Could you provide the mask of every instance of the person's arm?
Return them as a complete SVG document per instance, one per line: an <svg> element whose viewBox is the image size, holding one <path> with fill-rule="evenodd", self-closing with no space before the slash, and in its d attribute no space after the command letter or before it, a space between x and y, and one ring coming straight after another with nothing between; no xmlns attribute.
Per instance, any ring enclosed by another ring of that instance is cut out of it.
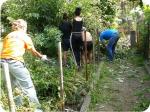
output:
<svg viewBox="0 0 150 112"><path fill-rule="evenodd" d="M38 57L43 61L44 61L48 60L46 55L43 55L36 50L30 37L26 37L25 42L25 48L30 51L31 51L31 52L34 56Z"/></svg>
<svg viewBox="0 0 150 112"><path fill-rule="evenodd" d="M62 31L63 31L63 23L61 22L59 26L59 30Z"/></svg>
<svg viewBox="0 0 150 112"><path fill-rule="evenodd" d="M106 42L102 41L101 42L104 48L106 47L105 43Z"/></svg>
<svg viewBox="0 0 150 112"><path fill-rule="evenodd" d="M41 58L42 58L42 54L38 52L35 48L31 48L30 50L34 56Z"/></svg>
<svg viewBox="0 0 150 112"><path fill-rule="evenodd" d="M43 55L36 50L35 48L31 48L30 50L34 56L38 57L43 61L47 61L48 60L46 55Z"/></svg>
<svg viewBox="0 0 150 112"><path fill-rule="evenodd" d="M100 35L100 41L104 48L106 47L105 42L102 35Z"/></svg>

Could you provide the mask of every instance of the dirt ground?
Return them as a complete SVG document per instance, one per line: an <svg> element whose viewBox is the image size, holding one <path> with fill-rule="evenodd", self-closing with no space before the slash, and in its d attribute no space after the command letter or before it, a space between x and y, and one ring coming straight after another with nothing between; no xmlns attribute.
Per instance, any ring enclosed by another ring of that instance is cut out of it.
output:
<svg viewBox="0 0 150 112"><path fill-rule="evenodd" d="M101 85L102 88L97 88L104 91L98 91L104 94L108 92L110 92L109 93L104 101L97 102L96 106L91 110L94 111L99 111L97 112L104 111L142 111L146 109L145 107L147 104L147 102L150 102L150 74L148 74L145 70L144 65L142 65L138 66L126 59L124 60L116 60L112 63L104 62L108 68L111 74L108 75L110 76L107 76L110 81L105 83L102 87Z"/></svg>

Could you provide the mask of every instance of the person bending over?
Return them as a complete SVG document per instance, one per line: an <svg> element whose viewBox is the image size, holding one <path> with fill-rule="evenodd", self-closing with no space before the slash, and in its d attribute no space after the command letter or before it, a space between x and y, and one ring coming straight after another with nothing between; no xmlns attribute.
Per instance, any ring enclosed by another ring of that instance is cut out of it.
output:
<svg viewBox="0 0 150 112"><path fill-rule="evenodd" d="M91 33L87 31L86 30L84 27L82 34L83 45L82 56L83 61L84 65L87 61L87 63L91 63L92 61L93 46L93 42Z"/></svg>
<svg viewBox="0 0 150 112"><path fill-rule="evenodd" d="M107 29L103 31L102 31L99 36L100 40L101 41L103 46L106 48L108 56L108 59L111 61L113 61L114 58L115 48L119 38L119 34L118 30L114 29ZM108 42L107 46L105 45L104 40L108 40Z"/></svg>

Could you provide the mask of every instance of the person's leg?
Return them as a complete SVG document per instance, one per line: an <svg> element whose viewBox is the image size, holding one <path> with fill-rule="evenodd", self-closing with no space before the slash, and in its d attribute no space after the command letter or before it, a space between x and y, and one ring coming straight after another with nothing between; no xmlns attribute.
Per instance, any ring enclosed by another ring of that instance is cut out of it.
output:
<svg viewBox="0 0 150 112"><path fill-rule="evenodd" d="M86 52L82 51L82 63L85 64L85 53Z"/></svg>
<svg viewBox="0 0 150 112"><path fill-rule="evenodd" d="M108 58L111 62L113 60L112 49L112 47L108 45L106 46Z"/></svg>
<svg viewBox="0 0 150 112"><path fill-rule="evenodd" d="M115 40L115 42L112 48L112 52L114 56L115 53L115 50L117 43L119 39L119 38L118 36Z"/></svg>
<svg viewBox="0 0 150 112"><path fill-rule="evenodd" d="M62 45L63 48L63 52L64 50L63 55L63 63L66 67L67 63L67 51L69 50L70 46L70 40L68 39L64 39L63 42L63 47Z"/></svg>
<svg viewBox="0 0 150 112"><path fill-rule="evenodd" d="M110 39L106 48L108 53L108 57L110 61L112 61L114 56L113 51L113 45L115 44L116 40L116 38L112 38L114 37L110 38Z"/></svg>
<svg viewBox="0 0 150 112"><path fill-rule="evenodd" d="M62 39L62 43L61 43L63 51L63 65L66 65L66 58L67 58L66 54L66 50L65 39Z"/></svg>
<svg viewBox="0 0 150 112"><path fill-rule="evenodd" d="M9 61L9 66L10 72L13 76L14 77L15 77L18 82L19 85L18 85L21 89L25 95L27 95L29 97L30 101L34 103L38 106L40 106L40 103L39 103L35 89L35 88L31 79L29 72L23 63L19 61L13 60L11 61Z"/></svg>
<svg viewBox="0 0 150 112"><path fill-rule="evenodd" d="M87 64L91 63L90 62L90 58L89 51L87 51Z"/></svg>
<svg viewBox="0 0 150 112"><path fill-rule="evenodd" d="M81 62L81 56L83 55L81 55L83 47L82 35L80 34L78 37L77 44L78 42L78 49L77 47L78 51L79 57L78 55L79 59L79 63L78 66L80 70Z"/></svg>
<svg viewBox="0 0 150 112"><path fill-rule="evenodd" d="M81 53L82 59L82 63L85 64L85 49L84 42L82 42L83 49L82 49Z"/></svg>
<svg viewBox="0 0 150 112"><path fill-rule="evenodd" d="M80 63L81 53L81 48L82 44L81 46L82 43L79 41L81 41L80 37L81 39L80 35L73 35L72 40L72 48L75 59L77 66L80 67Z"/></svg>
<svg viewBox="0 0 150 112"><path fill-rule="evenodd" d="M64 51L63 54L63 65L65 65L66 67L67 61L67 51Z"/></svg>
<svg viewBox="0 0 150 112"><path fill-rule="evenodd" d="M92 63L92 51L89 51L89 63Z"/></svg>
<svg viewBox="0 0 150 112"><path fill-rule="evenodd" d="M90 57L89 56L90 48L89 50L90 43L88 41L86 44L86 55L85 53L86 61L87 65L90 61Z"/></svg>
<svg viewBox="0 0 150 112"><path fill-rule="evenodd" d="M90 43L89 41L87 45L88 57L89 63L93 62L92 61L93 48L93 42L91 40Z"/></svg>
<svg viewBox="0 0 150 112"><path fill-rule="evenodd" d="M80 55L81 57L79 50L74 49L74 53L76 61L78 68L80 65Z"/></svg>
<svg viewBox="0 0 150 112"><path fill-rule="evenodd" d="M71 40L71 48L72 50L75 63L76 65L77 63L77 56L76 51L77 47L76 42L76 37L73 33Z"/></svg>

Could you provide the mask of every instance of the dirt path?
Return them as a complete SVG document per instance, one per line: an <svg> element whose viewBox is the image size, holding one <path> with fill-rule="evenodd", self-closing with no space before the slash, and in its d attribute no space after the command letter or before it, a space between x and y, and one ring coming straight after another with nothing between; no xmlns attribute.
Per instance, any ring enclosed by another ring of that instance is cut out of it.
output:
<svg viewBox="0 0 150 112"><path fill-rule="evenodd" d="M145 110L145 108L148 104L150 101L150 87L149 89L150 83L150 77L146 72L143 65L141 66L137 66L129 62L131 61L127 60L115 60L115 62L113 63L104 62L105 69L106 68L108 68L106 70L110 70L109 71L106 76L104 75L101 80L100 78L99 84L100 84L97 89L100 89L96 91L99 92L99 96L95 96L98 98L102 99L104 100L97 100L96 106L90 110L97 111L126 111ZM104 71L105 73L106 71L104 69Z"/></svg>

